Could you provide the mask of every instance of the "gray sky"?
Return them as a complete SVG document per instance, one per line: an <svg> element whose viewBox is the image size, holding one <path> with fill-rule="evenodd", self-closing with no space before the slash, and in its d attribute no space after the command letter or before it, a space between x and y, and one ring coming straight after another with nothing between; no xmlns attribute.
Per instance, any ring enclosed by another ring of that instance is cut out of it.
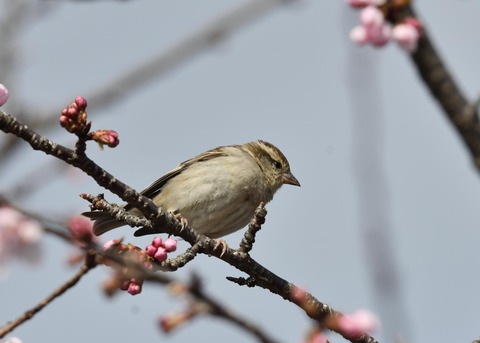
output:
<svg viewBox="0 0 480 343"><path fill-rule="evenodd" d="M313 293L318 299L345 313L364 307L383 314L387 304L372 287L361 228L367 223L387 223L391 254L398 264L409 330L408 342L469 342L479 337L479 229L480 179L460 141L424 87L405 53L393 44L383 49L359 48L348 41L348 30L357 24L357 13L341 1L301 1L273 9L217 44L142 87L136 88L107 108L88 112L94 128L111 128L120 132L120 146L100 152L94 144L89 145L88 155L114 175L139 190L182 161L215 146L241 143L261 138L281 147L302 187L284 187L268 206L267 222L258 236L252 255L268 269ZM52 7L20 34L18 77L9 90L18 102L39 110L60 110L78 95L91 95L117 77L169 47L243 1L152 1L46 1ZM183 304L167 294L166 290L148 283L141 294L134 297L122 293L111 301L102 295L100 285L109 273L106 268L96 268L74 288L12 334L25 342L144 341L183 342L187 340L244 342L252 339L235 328L209 318L201 318L164 338L155 324L160 315L183 309ZM204 277L206 289L235 310L261 324L267 332L283 342L300 342L311 323L297 308L265 290L241 288L224 279L242 274L217 259L200 256L175 275L184 279L194 270ZM420 14L451 70L469 97L478 95L478 72L474 72L480 55L477 33L479 1L425 0L416 2ZM43 261L36 267L14 264L7 279L0 281L0 324L13 319L47 295L76 271L65 266L71 248L51 237L45 237ZM72 172L47 186L23 205L58 219L86 210L87 204L77 194L103 192L95 183ZM4 189L33 167L44 164L50 158L24 148L2 172L0 189ZM127 240L144 247L149 239L138 240L127 227L109 234L105 239L125 235ZM69 146L74 140L58 127L42 132ZM362 163L370 163L373 153L376 168L362 175ZM241 232L226 237L231 246L239 244ZM382 343L393 341L381 332L374 334ZM363 151L357 146L367 137L372 140ZM344 341L337 335L331 334L331 342ZM362 96L374 90L362 103ZM383 201L374 198L380 191Z"/></svg>

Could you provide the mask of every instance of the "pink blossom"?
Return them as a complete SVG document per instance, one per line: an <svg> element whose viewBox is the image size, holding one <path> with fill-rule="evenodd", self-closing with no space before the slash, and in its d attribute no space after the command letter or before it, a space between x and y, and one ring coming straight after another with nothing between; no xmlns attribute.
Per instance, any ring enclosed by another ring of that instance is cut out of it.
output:
<svg viewBox="0 0 480 343"><path fill-rule="evenodd" d="M367 30L362 26L357 26L352 29L350 33L350 39L354 42L360 45L363 45L368 43L369 41L367 33Z"/></svg>
<svg viewBox="0 0 480 343"><path fill-rule="evenodd" d="M68 222L67 225L75 240L80 243L89 243L94 240L93 229L93 222L83 216L77 215L71 217Z"/></svg>
<svg viewBox="0 0 480 343"><path fill-rule="evenodd" d="M0 207L0 268L5 267L8 261L13 258L23 258L30 262L34 262L38 261L40 253L39 247L39 243L42 233L42 228L39 223L25 216L13 208L4 206L5 207Z"/></svg>
<svg viewBox="0 0 480 343"><path fill-rule="evenodd" d="M370 28L378 28L382 26L385 22L385 19L383 14L377 7L373 6L368 6L366 7L360 11L360 22L361 22L363 26Z"/></svg>
<svg viewBox="0 0 480 343"><path fill-rule="evenodd" d="M174 252L176 250L177 246L177 241L169 237L166 241L165 239L164 245L163 243L165 249L169 252Z"/></svg>
<svg viewBox="0 0 480 343"><path fill-rule="evenodd" d="M9 94L8 89L2 84L0 84L0 107L4 105L8 100Z"/></svg>
<svg viewBox="0 0 480 343"><path fill-rule="evenodd" d="M341 331L345 332L348 336L355 337L362 335L364 332L371 333L376 330L379 326L379 321L378 317L371 312L367 310L359 310L351 314L344 315L338 318L338 326L340 327Z"/></svg>
<svg viewBox="0 0 480 343"><path fill-rule="evenodd" d="M392 33L392 37L401 47L410 52L414 52L417 48L419 39L421 35L421 27L416 25L414 22L410 22L406 21L405 23L399 24L394 27Z"/></svg>
<svg viewBox="0 0 480 343"><path fill-rule="evenodd" d="M385 20L383 13L375 6L368 6L360 11L360 20L362 25L354 28L350 34L350 38L356 43L361 45L369 43L375 46L383 46L391 39L391 27Z"/></svg>

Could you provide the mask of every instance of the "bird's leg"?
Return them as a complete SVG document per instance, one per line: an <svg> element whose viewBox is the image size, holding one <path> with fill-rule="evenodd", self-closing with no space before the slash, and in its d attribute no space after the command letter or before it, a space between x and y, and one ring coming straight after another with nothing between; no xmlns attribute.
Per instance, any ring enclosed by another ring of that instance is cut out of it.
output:
<svg viewBox="0 0 480 343"><path fill-rule="evenodd" d="M221 246L222 248L220 256L221 257L223 256L229 247L226 241L222 239L214 239L215 242L214 247L213 249L216 250Z"/></svg>
<svg viewBox="0 0 480 343"><path fill-rule="evenodd" d="M182 216L180 212L177 211L173 212L173 213L176 219L180 224L180 231L181 233L184 229L184 228L188 226L188 222L187 219Z"/></svg>

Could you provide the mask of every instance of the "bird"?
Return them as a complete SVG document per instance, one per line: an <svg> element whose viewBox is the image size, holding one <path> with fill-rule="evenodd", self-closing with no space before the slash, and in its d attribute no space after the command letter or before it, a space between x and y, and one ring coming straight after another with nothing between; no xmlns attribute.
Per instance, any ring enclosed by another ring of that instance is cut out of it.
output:
<svg viewBox="0 0 480 343"><path fill-rule="evenodd" d="M184 219L194 230L211 238L219 238L239 230L246 226L249 222L260 203L267 203L272 200L275 193L284 184L300 186L299 182L292 173L287 158L277 147L270 143L262 140L258 140L239 145L219 146L181 163L175 168L158 179L143 190L142 195L151 199L155 205ZM126 223L117 220L107 212L101 211L90 211L81 214L95 221L93 227L94 234L98 236L118 227L126 225ZM142 212L128 204L122 205L129 213L142 216Z"/></svg>

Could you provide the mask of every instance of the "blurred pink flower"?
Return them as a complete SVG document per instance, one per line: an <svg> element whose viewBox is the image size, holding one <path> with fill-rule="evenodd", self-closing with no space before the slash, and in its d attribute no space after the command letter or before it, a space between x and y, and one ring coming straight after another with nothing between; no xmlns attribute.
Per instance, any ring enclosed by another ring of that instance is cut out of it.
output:
<svg viewBox="0 0 480 343"><path fill-rule="evenodd" d="M351 314L347 314L342 316L338 318L338 324L341 330L349 336L355 337L361 335L365 332L369 334L376 330L379 326L379 320L377 316L371 312L367 310L359 310Z"/></svg>
<svg viewBox="0 0 480 343"><path fill-rule="evenodd" d="M3 343L23 343L22 340L16 337L12 337L8 338L4 341L0 342Z"/></svg>
<svg viewBox="0 0 480 343"><path fill-rule="evenodd" d="M414 52L417 48L419 39L421 35L421 25L419 21L412 18L406 18L410 19L401 24L395 26L392 31L392 37L401 47L410 52Z"/></svg>
<svg viewBox="0 0 480 343"><path fill-rule="evenodd" d="M360 11L360 21L362 25L356 27L351 31L350 36L351 40L360 45L369 43L375 46L383 46L391 39L391 26L386 22L383 13L376 7L371 5L364 8Z"/></svg>
<svg viewBox="0 0 480 343"><path fill-rule="evenodd" d="M0 84L0 107L4 105L8 100L9 94L8 89L2 84Z"/></svg>
<svg viewBox="0 0 480 343"><path fill-rule="evenodd" d="M159 324L164 333L168 333L170 332L176 328L180 325L183 324L195 316L194 312L188 311L190 312L180 313L173 313L161 318L159 322Z"/></svg>
<svg viewBox="0 0 480 343"><path fill-rule="evenodd" d="M136 295L140 293L141 293L142 287L143 286L139 283L137 283L135 279L131 279L129 284L128 287L127 292L132 295Z"/></svg>
<svg viewBox="0 0 480 343"><path fill-rule="evenodd" d="M39 223L25 216L21 213L10 207L4 206L0 208L0 270L5 269L8 262L13 258L20 258L32 263L38 261L40 254L39 243L43 230Z"/></svg>
<svg viewBox="0 0 480 343"><path fill-rule="evenodd" d="M68 221L67 226L76 242L83 246L85 242L86 243L90 243L94 240L95 236L93 234L93 222L85 217L80 215L76 215L71 217Z"/></svg>

